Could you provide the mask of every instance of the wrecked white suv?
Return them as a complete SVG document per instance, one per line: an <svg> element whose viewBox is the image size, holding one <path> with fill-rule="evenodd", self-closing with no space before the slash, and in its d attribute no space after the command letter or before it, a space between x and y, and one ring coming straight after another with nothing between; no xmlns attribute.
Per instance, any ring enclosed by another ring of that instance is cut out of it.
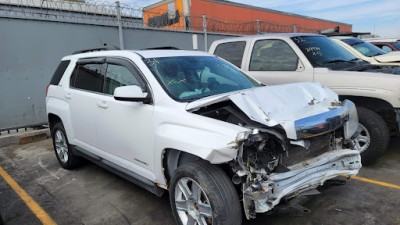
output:
<svg viewBox="0 0 400 225"><path fill-rule="evenodd" d="M84 157L160 196L168 189L174 216L178 224L242 224L241 201L248 219L272 209L283 199L287 200L318 187L328 180L342 174L352 176L361 168L360 153L352 148L353 139L357 134L358 119L354 104L347 100L339 102L337 94L317 83L304 83L273 86L262 86L235 67L221 59L202 52L162 50L143 51L104 51L79 53L64 57L47 90L46 105L56 156L62 167L72 169L80 163L80 157Z"/></svg>

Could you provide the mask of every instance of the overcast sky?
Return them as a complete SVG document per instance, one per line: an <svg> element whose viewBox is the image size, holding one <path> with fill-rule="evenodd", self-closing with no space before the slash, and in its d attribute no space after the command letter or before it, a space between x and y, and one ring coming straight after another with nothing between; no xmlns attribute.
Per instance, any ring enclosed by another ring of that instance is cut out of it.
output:
<svg viewBox="0 0 400 225"><path fill-rule="evenodd" d="M354 32L368 32L375 33L383 37L400 37L400 0L316 0L249 0L245 1L235 0L229 0L231 1L287 12L329 20L352 24ZM161 0L119 0L122 2L143 7Z"/></svg>

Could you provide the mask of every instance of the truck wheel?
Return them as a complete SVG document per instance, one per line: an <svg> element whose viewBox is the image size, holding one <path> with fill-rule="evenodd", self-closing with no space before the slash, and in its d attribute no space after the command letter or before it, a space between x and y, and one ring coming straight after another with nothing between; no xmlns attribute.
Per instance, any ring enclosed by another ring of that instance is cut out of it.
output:
<svg viewBox="0 0 400 225"><path fill-rule="evenodd" d="M359 126L358 130L359 136L354 139L355 148L360 151L361 155L361 160L363 165L367 165L372 163L387 150L389 144L390 138L390 134L387 126L384 120L375 112L369 109L362 107L357 107L357 109L359 120Z"/></svg>
<svg viewBox="0 0 400 225"><path fill-rule="evenodd" d="M55 150L56 156L61 166L66 169L73 169L77 167L81 164L81 158L72 154L71 149L71 147L68 141L66 133L64 128L62 122L57 122L54 126L52 130L52 134L53 144Z"/></svg>
<svg viewBox="0 0 400 225"><path fill-rule="evenodd" d="M169 197L172 210L177 224L182 225L195 225L193 224L204 225L210 224L217 225L240 225L242 220L240 202L236 191L231 181L227 176L220 168L205 161L194 161L180 167L175 171L170 183L169 190Z"/></svg>

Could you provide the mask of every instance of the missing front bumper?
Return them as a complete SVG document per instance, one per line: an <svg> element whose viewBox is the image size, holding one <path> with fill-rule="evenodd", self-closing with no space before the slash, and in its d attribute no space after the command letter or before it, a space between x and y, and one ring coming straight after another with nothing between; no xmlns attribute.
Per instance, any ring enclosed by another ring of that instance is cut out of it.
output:
<svg viewBox="0 0 400 225"><path fill-rule="evenodd" d="M331 179L340 175L345 175L352 176L356 175L361 167L361 158L358 151L344 149L346 150L336 150L325 153L317 157L297 164L289 167L290 171L283 173L274 173L269 176L267 181L261 183L262 187L262 190L258 192L251 192L244 190L244 203L252 201L254 208L254 212L259 213L263 213L270 210L279 203L282 198L289 198L294 197L305 191L315 188L323 184L327 180Z"/></svg>

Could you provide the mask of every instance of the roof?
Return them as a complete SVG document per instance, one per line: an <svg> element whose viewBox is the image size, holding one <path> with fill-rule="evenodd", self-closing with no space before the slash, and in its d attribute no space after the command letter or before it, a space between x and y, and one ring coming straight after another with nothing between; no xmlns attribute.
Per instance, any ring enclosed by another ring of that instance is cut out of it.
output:
<svg viewBox="0 0 400 225"><path fill-rule="evenodd" d="M400 38L370 38L366 39L361 39L368 42L400 42Z"/></svg>
<svg viewBox="0 0 400 225"><path fill-rule="evenodd" d="M211 56L211 55L205 52L199 51L179 50L141 50L137 51L132 51L144 57L145 58L154 58L165 57L184 56Z"/></svg>
<svg viewBox="0 0 400 225"><path fill-rule="evenodd" d="M70 55L63 58L63 60L75 59L84 58L96 57L119 56L128 56L134 54L142 56L140 57L149 58L171 57L182 56L211 56L211 55L205 52L198 51L176 50L107 50L103 51L100 51L88 52Z"/></svg>
<svg viewBox="0 0 400 225"><path fill-rule="evenodd" d="M274 10L260 7L239 3L223 0L201 0L204 1L216 3L234 6L245 8L262 11L266 12L279 14L284 15L297 17L307 19L338 24L348 26L352 26L351 24L343 23L335 21L328 20L312 17L297 14ZM144 11L169 3L174 2L174 0L165 0L155 3L143 8L143 12Z"/></svg>
<svg viewBox="0 0 400 225"><path fill-rule="evenodd" d="M361 41L362 40L354 37L348 36L333 36L330 38L341 40L352 39L356 39Z"/></svg>
<svg viewBox="0 0 400 225"><path fill-rule="evenodd" d="M269 37L284 38L288 38L302 36L324 36L324 35L308 33L266 33L264 34L256 35L242 36L240 37L226 38L215 41L220 41L220 40L224 42L229 41L239 40L243 40L252 39L258 37Z"/></svg>

